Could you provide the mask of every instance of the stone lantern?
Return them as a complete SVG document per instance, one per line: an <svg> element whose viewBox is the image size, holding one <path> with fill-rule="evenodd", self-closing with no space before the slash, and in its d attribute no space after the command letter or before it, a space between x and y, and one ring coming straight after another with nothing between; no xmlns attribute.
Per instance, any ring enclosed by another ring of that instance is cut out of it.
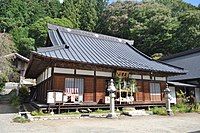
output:
<svg viewBox="0 0 200 133"><path fill-rule="evenodd" d="M111 85L109 85L107 90L109 91L110 101L110 112L107 116L107 118L116 118L115 107L115 101L114 103L115 93L116 89L113 82L113 79L111 79L110 84Z"/></svg>
<svg viewBox="0 0 200 133"><path fill-rule="evenodd" d="M168 84L167 83L166 87L165 91L164 89L166 101L166 109L167 113L169 116L173 115L173 113L171 109L170 102L172 98L171 93L170 95L171 90L168 88Z"/></svg>

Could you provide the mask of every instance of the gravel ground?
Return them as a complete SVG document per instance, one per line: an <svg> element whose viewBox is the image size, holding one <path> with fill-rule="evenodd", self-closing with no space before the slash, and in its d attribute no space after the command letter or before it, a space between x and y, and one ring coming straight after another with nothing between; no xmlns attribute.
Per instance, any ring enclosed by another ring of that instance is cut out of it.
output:
<svg viewBox="0 0 200 133"><path fill-rule="evenodd" d="M178 133L193 132L200 133L200 114L194 113L179 114L171 117L167 116L158 116L154 115L148 116L136 116L132 117L122 116L116 119L96 118L89 118L73 119L57 120L35 121L28 123L16 123L12 122L12 119L17 116L17 113L12 113L17 110L9 105L4 104L0 104L0 133L53 133L57 132L62 133L129 133L127 132L134 133L132 132L141 133Z"/></svg>
<svg viewBox="0 0 200 133"><path fill-rule="evenodd" d="M0 133L11 133L15 132L20 133L53 133L57 132L66 133L124 133L131 132L145 133L149 132L156 133L175 133L196 132L200 132L200 114L194 113L188 113L186 114L181 114L174 116L170 117L166 116L140 116L130 117L122 116L117 119L95 118L68 119L64 120L53 120L39 121L35 121L28 123L21 124L12 122L12 118L16 116L16 114L0 114Z"/></svg>

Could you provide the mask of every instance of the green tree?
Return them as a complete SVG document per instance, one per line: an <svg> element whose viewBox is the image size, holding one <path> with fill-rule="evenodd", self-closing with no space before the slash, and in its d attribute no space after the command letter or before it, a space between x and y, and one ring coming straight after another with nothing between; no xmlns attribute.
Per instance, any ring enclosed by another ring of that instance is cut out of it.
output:
<svg viewBox="0 0 200 133"><path fill-rule="evenodd" d="M144 3L157 3L162 4L167 7L171 9L172 15L173 16L177 16L181 13L186 12L189 10L196 10L197 8L197 7L187 3L182 0L143 0Z"/></svg>
<svg viewBox="0 0 200 133"><path fill-rule="evenodd" d="M69 19L65 18L59 19L61 18L54 18L54 19L49 17L45 17L40 19L30 26L29 32L29 36L34 39L35 39L35 46L36 48L45 46L45 42L47 37L47 29L48 31L47 25L48 23L53 24L59 25L65 27L73 28L74 26L73 24Z"/></svg>
<svg viewBox="0 0 200 133"><path fill-rule="evenodd" d="M136 3L134 2L127 1L123 2L118 1L108 6L103 12L99 21L98 26L96 30L101 33L115 36L124 38L128 38L129 34L129 26L128 19L129 13L132 9Z"/></svg>
<svg viewBox="0 0 200 133"><path fill-rule="evenodd" d="M70 20L74 25L75 27L79 27L80 23L80 13L79 15L80 11L80 8L82 4L83 1L82 0L78 1L80 0L64 0L63 5L62 3L61 14L61 18L66 18Z"/></svg>
<svg viewBox="0 0 200 133"><path fill-rule="evenodd" d="M25 20L24 20L26 13L26 7L22 1L23 0L1 0L0 5L0 22L1 20L0 27L1 29L0 30L3 31L9 32L11 29L16 27L21 26L23 25Z"/></svg>
<svg viewBox="0 0 200 133"><path fill-rule="evenodd" d="M33 38L29 38L28 35L29 35L28 31L28 28L27 27L23 28L24 27L18 27L20 28L16 28L11 31L11 33L13 37L13 39L15 43L16 49L17 47L17 52L22 55L28 57L29 57L29 55L31 51L35 50L34 45L35 44L35 40Z"/></svg>
<svg viewBox="0 0 200 133"><path fill-rule="evenodd" d="M103 21L102 15L103 13L106 9L108 5L108 0L97 0L97 4L96 8L97 14L98 19L96 23L95 31L98 32L98 31L101 32L101 27L99 27L103 25L102 21Z"/></svg>
<svg viewBox="0 0 200 133"><path fill-rule="evenodd" d="M97 19L99 18L97 18L96 3L97 5L96 0L85 0L82 4L81 8L80 9L80 29L89 31L93 31L96 25Z"/></svg>
<svg viewBox="0 0 200 133"><path fill-rule="evenodd" d="M40 3L40 0L1 0L0 5L0 21L1 21L0 25L1 31L5 31L8 32L15 28L23 26L27 26L33 23L39 19L44 17L48 15L45 11L46 10L42 5L42 3Z"/></svg>
<svg viewBox="0 0 200 133"><path fill-rule="evenodd" d="M106 8L108 4L108 0L99 0L95 1L97 2L96 10L97 12L97 16L100 17L100 16Z"/></svg>
<svg viewBox="0 0 200 133"><path fill-rule="evenodd" d="M194 48L199 47L200 47L200 43L199 45L200 39L200 11L198 10L191 10L185 13L182 13L178 18L179 22L180 20L180 25L176 32L175 31L174 40L174 45L172 46L171 47L172 52L174 53L183 51Z"/></svg>
<svg viewBox="0 0 200 133"><path fill-rule="evenodd" d="M14 70L7 55L12 53L15 52L16 49L12 40L11 36L6 33L1 33L0 36L0 91L1 91L5 83L5 82L9 81L9 75L12 73L14 73Z"/></svg>
<svg viewBox="0 0 200 133"><path fill-rule="evenodd" d="M60 9L62 4L61 4L59 0L40 0L39 3L41 5L45 12L46 16L53 17L51 18L56 18L60 17Z"/></svg>
<svg viewBox="0 0 200 133"><path fill-rule="evenodd" d="M47 13L46 12L44 6L41 1L42 0L25 0L24 3L26 5L27 9L27 16L25 20L26 20L26 26L28 26L34 23L41 18L43 18L47 16L49 14Z"/></svg>
<svg viewBox="0 0 200 133"><path fill-rule="evenodd" d="M163 5L162 5L155 3L146 3L144 4L135 6L131 13L129 17L130 27L130 38L128 39L134 39L135 41L135 46L146 54L151 55L155 53L159 53L168 54L169 48L172 43L173 34L174 34L179 26L179 22L178 22L177 18L173 17L170 9Z"/></svg>

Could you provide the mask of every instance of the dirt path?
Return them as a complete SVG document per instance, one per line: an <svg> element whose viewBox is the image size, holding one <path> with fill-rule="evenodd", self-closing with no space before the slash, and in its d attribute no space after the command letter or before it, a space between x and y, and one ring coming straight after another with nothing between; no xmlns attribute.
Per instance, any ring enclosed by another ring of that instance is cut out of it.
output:
<svg viewBox="0 0 200 133"><path fill-rule="evenodd" d="M189 113L187 114L183 114L171 117L165 116L145 116L127 117L123 116L118 119L107 119L103 118L93 119L89 118L77 119L55 120L40 121L36 121L28 123L23 124L15 123L11 122L11 121L14 116L15 115L1 114L0 115L0 133L14 132L21 133L25 133L29 132L34 133L53 133L57 132L66 133L127 133L131 133L135 132L144 133L148 132L157 133L175 133L196 132L200 132L200 114L194 113Z"/></svg>

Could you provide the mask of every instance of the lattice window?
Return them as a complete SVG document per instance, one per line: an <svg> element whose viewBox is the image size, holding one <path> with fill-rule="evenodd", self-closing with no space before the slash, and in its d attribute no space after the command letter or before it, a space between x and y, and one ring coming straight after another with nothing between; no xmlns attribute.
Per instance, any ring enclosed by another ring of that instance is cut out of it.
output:
<svg viewBox="0 0 200 133"><path fill-rule="evenodd" d="M84 79L82 78L65 78L65 94L67 98L67 99L64 100L67 102L81 102L83 101L83 97L84 83Z"/></svg>
<svg viewBox="0 0 200 133"><path fill-rule="evenodd" d="M150 83L150 93L151 101L161 101L161 97L160 84L158 83Z"/></svg>

